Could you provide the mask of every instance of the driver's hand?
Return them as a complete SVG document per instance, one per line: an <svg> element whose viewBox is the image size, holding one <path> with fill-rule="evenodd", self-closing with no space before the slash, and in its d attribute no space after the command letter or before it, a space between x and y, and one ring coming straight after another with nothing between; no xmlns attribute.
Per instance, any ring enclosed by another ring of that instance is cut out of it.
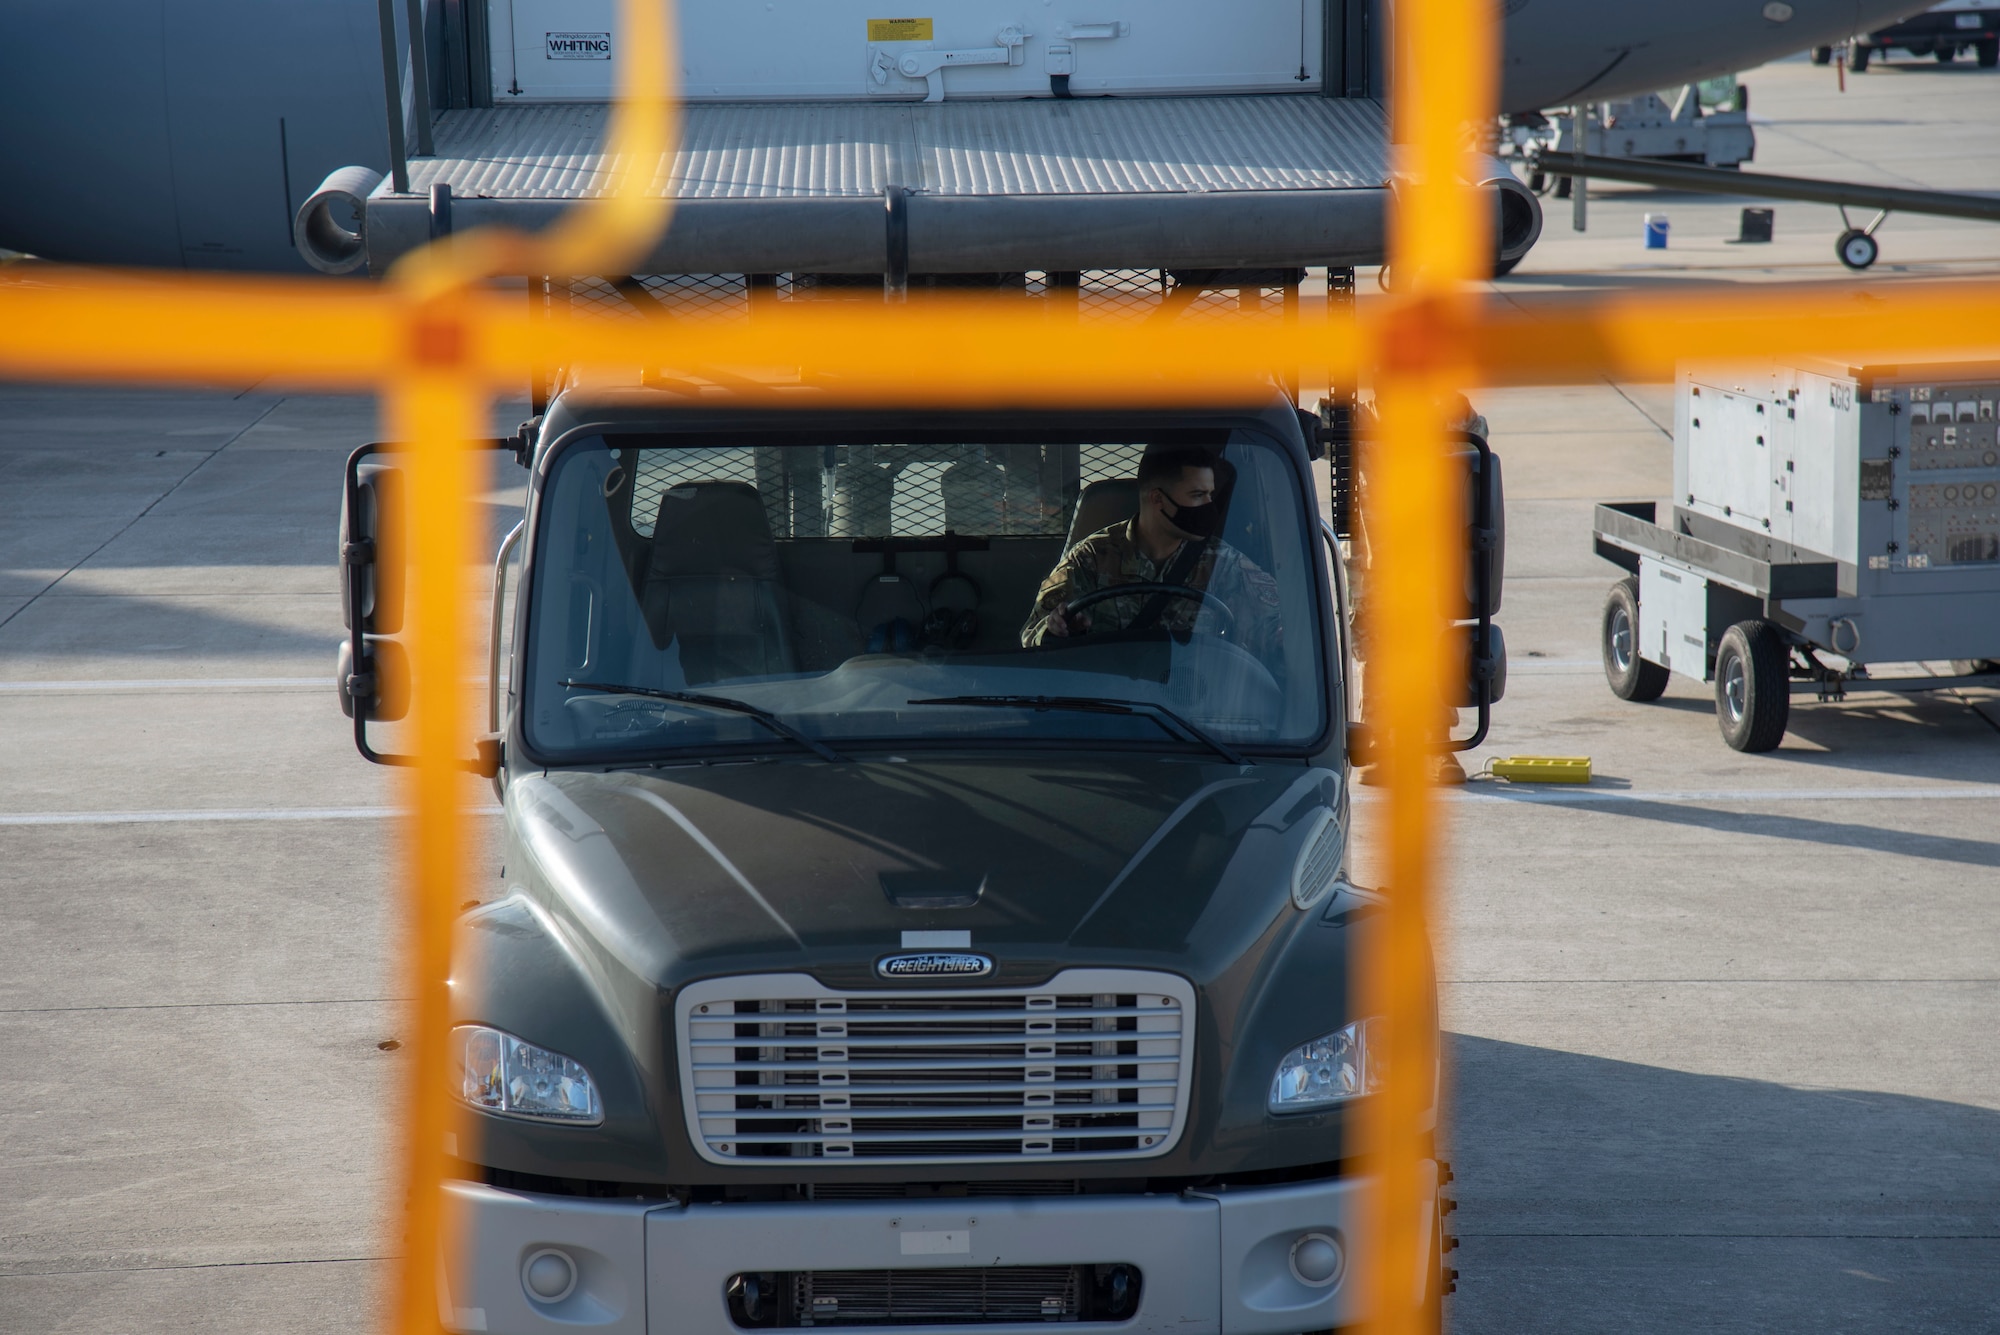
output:
<svg viewBox="0 0 2000 1335"><path fill-rule="evenodd" d="M1087 613L1069 613L1067 602L1058 604L1047 623L1047 634L1057 637L1067 637L1073 634L1087 634L1091 627L1091 620Z"/></svg>

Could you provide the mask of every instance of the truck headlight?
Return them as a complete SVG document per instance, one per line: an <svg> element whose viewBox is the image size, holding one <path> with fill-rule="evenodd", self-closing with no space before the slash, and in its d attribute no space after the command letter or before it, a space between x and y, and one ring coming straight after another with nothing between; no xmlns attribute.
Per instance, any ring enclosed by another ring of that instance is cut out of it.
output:
<svg viewBox="0 0 2000 1335"><path fill-rule="evenodd" d="M477 1025L460 1025L451 1030L451 1048L456 1094L473 1108L512 1116L579 1125L595 1125L603 1120L601 1101L591 1076L581 1064L496 1029Z"/></svg>
<svg viewBox="0 0 2000 1335"><path fill-rule="evenodd" d="M1271 1112L1295 1112L1328 1106L1380 1089L1386 1072L1380 1057L1370 1060L1371 1035L1379 1041L1381 1020L1357 1021L1293 1049L1282 1058L1272 1084L1267 1106Z"/></svg>

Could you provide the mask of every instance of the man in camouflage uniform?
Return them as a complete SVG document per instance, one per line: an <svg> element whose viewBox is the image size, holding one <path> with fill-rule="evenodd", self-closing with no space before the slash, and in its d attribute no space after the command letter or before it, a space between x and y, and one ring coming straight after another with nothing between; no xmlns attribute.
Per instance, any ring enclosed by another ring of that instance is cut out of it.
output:
<svg viewBox="0 0 2000 1335"><path fill-rule="evenodd" d="M1276 580L1219 538L1222 515L1212 457L1196 448L1148 451L1138 469L1139 509L1134 518L1110 526L1077 542L1044 581L1020 637L1025 648L1079 635L1132 628L1218 632L1262 658L1276 650L1282 635ZM1114 597L1073 613L1069 605L1097 590L1138 583L1168 583L1206 592L1233 613L1233 622L1193 597L1143 593Z"/></svg>

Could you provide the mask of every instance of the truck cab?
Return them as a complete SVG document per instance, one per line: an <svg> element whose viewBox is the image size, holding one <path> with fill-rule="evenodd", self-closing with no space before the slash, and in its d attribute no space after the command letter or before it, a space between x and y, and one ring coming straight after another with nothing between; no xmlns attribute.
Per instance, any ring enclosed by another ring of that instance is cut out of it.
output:
<svg viewBox="0 0 2000 1335"><path fill-rule="evenodd" d="M1383 1078L1369 1058L1376 1022L1349 1004L1350 963L1370 947L1379 898L1347 879L1351 816L1345 595L1337 551L1320 517L1311 468L1322 432L1276 387L1204 410L865 411L820 403L812 390L743 394L572 379L520 445L530 478L501 714L487 753L499 797L500 888L462 914L452 964L454 1131L447 1199L461 1244L444 1265L452 1330L710 1335L809 1327L1014 1333L1057 1321L1119 1330L1294 1334L1351 1324L1370 1312L1355 1108ZM378 608L386 575L357 570L342 687L364 748L396 706ZM350 464L347 538L392 559L396 454L370 446ZM1426 1164L1425 1290L1434 1304L1446 1282L1434 1157ZM1192 529L1172 552L1150 545L1168 511ZM1183 479L1210 493L1204 518L1168 498Z"/></svg>

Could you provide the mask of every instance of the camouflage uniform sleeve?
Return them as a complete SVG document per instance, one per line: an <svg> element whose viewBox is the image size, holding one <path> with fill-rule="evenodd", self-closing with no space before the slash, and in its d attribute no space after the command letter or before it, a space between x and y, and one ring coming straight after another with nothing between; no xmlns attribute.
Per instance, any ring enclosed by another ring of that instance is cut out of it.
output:
<svg viewBox="0 0 2000 1335"><path fill-rule="evenodd" d="M1023 647L1037 647L1047 638L1047 628L1057 606L1093 591L1100 586L1096 577L1095 538L1082 541L1068 552L1042 583L1020 636Z"/></svg>
<svg viewBox="0 0 2000 1335"><path fill-rule="evenodd" d="M1233 549L1226 553L1215 591L1235 616L1236 640L1245 649L1261 658L1269 658L1283 642L1279 589L1275 578Z"/></svg>

